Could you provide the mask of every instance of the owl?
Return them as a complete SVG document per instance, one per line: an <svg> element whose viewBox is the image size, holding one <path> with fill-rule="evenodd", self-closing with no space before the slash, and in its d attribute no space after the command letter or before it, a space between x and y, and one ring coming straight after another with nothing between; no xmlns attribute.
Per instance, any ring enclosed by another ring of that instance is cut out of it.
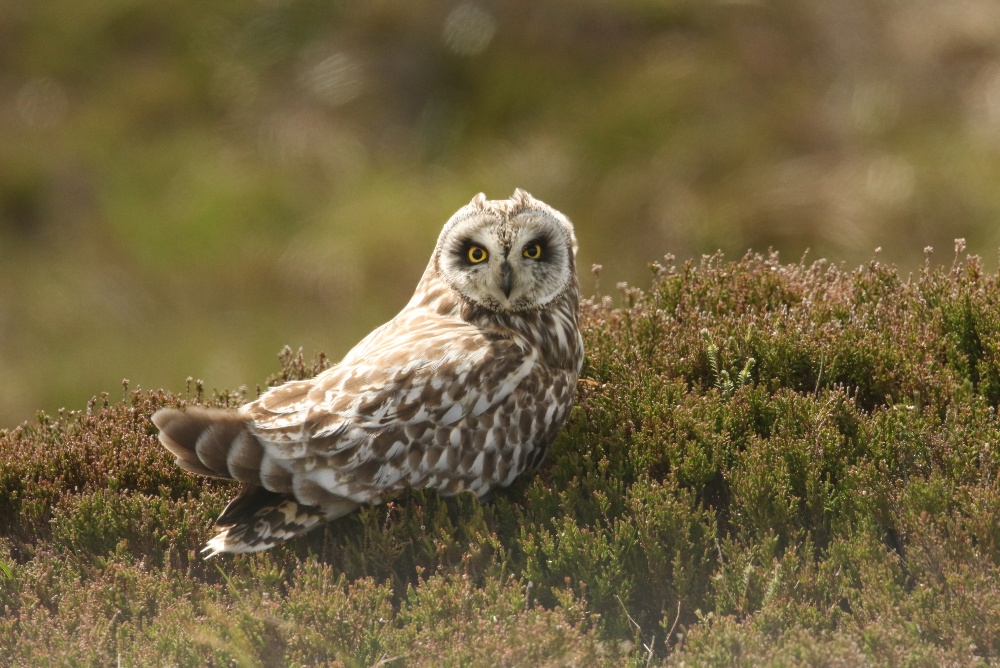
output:
<svg viewBox="0 0 1000 668"><path fill-rule="evenodd" d="M162 409L152 416L161 443L175 456L177 465L194 474L239 480L244 485L215 522L220 532L206 544L205 554L261 551L349 513L364 504L378 504L407 488L430 488L445 496L468 492L482 496L494 488L508 486L521 472L538 467L570 411L583 359L583 343L578 324L579 285L575 266L577 245L572 223L562 214L519 189L507 200L488 200L481 192L447 221L412 298L400 313L359 342L340 362L311 379L278 385L239 409Z"/></svg>

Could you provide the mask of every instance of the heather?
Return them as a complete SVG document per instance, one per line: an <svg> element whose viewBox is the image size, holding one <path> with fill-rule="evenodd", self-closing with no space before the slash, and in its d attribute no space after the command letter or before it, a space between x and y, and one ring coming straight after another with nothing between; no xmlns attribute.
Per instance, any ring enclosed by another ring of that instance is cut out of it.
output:
<svg viewBox="0 0 1000 668"><path fill-rule="evenodd" d="M620 286L582 306L587 361L570 422L538 472L483 500L414 491L266 553L204 560L197 554L234 485L184 474L158 445L148 416L163 405L235 405L255 391L209 391L195 381L181 395L129 387L0 433L0 665L360 666L713 665L986 665L1000 660L1000 420L1000 280L957 243L954 259L905 274L876 257L856 269L823 261L785 264L775 255L654 263L645 286ZM271 382L312 375L329 361L285 352Z"/></svg>

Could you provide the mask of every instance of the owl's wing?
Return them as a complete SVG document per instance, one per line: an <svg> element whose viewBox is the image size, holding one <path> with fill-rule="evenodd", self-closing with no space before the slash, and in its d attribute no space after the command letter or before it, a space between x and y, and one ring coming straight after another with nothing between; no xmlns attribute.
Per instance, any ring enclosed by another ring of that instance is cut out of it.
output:
<svg viewBox="0 0 1000 668"><path fill-rule="evenodd" d="M381 338L385 345L367 347L367 356L349 354L345 361L311 380L288 383L273 389L240 410L250 421L251 430L263 444L278 468L262 475L288 475L299 479L304 473L330 492L365 502L364 494L406 474L405 466L392 469L388 463L401 463L411 443L429 428L447 427L465 419L478 417L509 397L538 364L534 352L514 338L484 335L479 329L465 323L435 317ZM348 478L372 483L343 487Z"/></svg>

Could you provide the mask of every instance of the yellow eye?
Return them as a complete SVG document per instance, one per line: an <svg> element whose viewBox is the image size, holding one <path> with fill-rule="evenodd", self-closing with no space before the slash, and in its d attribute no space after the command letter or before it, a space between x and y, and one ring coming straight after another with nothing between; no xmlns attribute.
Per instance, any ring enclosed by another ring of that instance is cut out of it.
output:
<svg viewBox="0 0 1000 668"><path fill-rule="evenodd" d="M469 261L475 264L481 263L488 258L488 254L486 250L477 246L471 246L468 251L468 257Z"/></svg>
<svg viewBox="0 0 1000 668"><path fill-rule="evenodd" d="M537 259L541 258L542 254L542 249L540 245L536 243L528 246L523 252L524 257L531 259Z"/></svg>

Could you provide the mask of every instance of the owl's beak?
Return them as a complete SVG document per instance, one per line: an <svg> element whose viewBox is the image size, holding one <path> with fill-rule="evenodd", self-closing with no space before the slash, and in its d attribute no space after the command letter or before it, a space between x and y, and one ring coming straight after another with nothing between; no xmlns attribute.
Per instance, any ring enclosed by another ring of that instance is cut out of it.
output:
<svg viewBox="0 0 1000 668"><path fill-rule="evenodd" d="M513 275L512 268L509 262L505 260L500 267L500 286L505 296L509 299L513 286Z"/></svg>

